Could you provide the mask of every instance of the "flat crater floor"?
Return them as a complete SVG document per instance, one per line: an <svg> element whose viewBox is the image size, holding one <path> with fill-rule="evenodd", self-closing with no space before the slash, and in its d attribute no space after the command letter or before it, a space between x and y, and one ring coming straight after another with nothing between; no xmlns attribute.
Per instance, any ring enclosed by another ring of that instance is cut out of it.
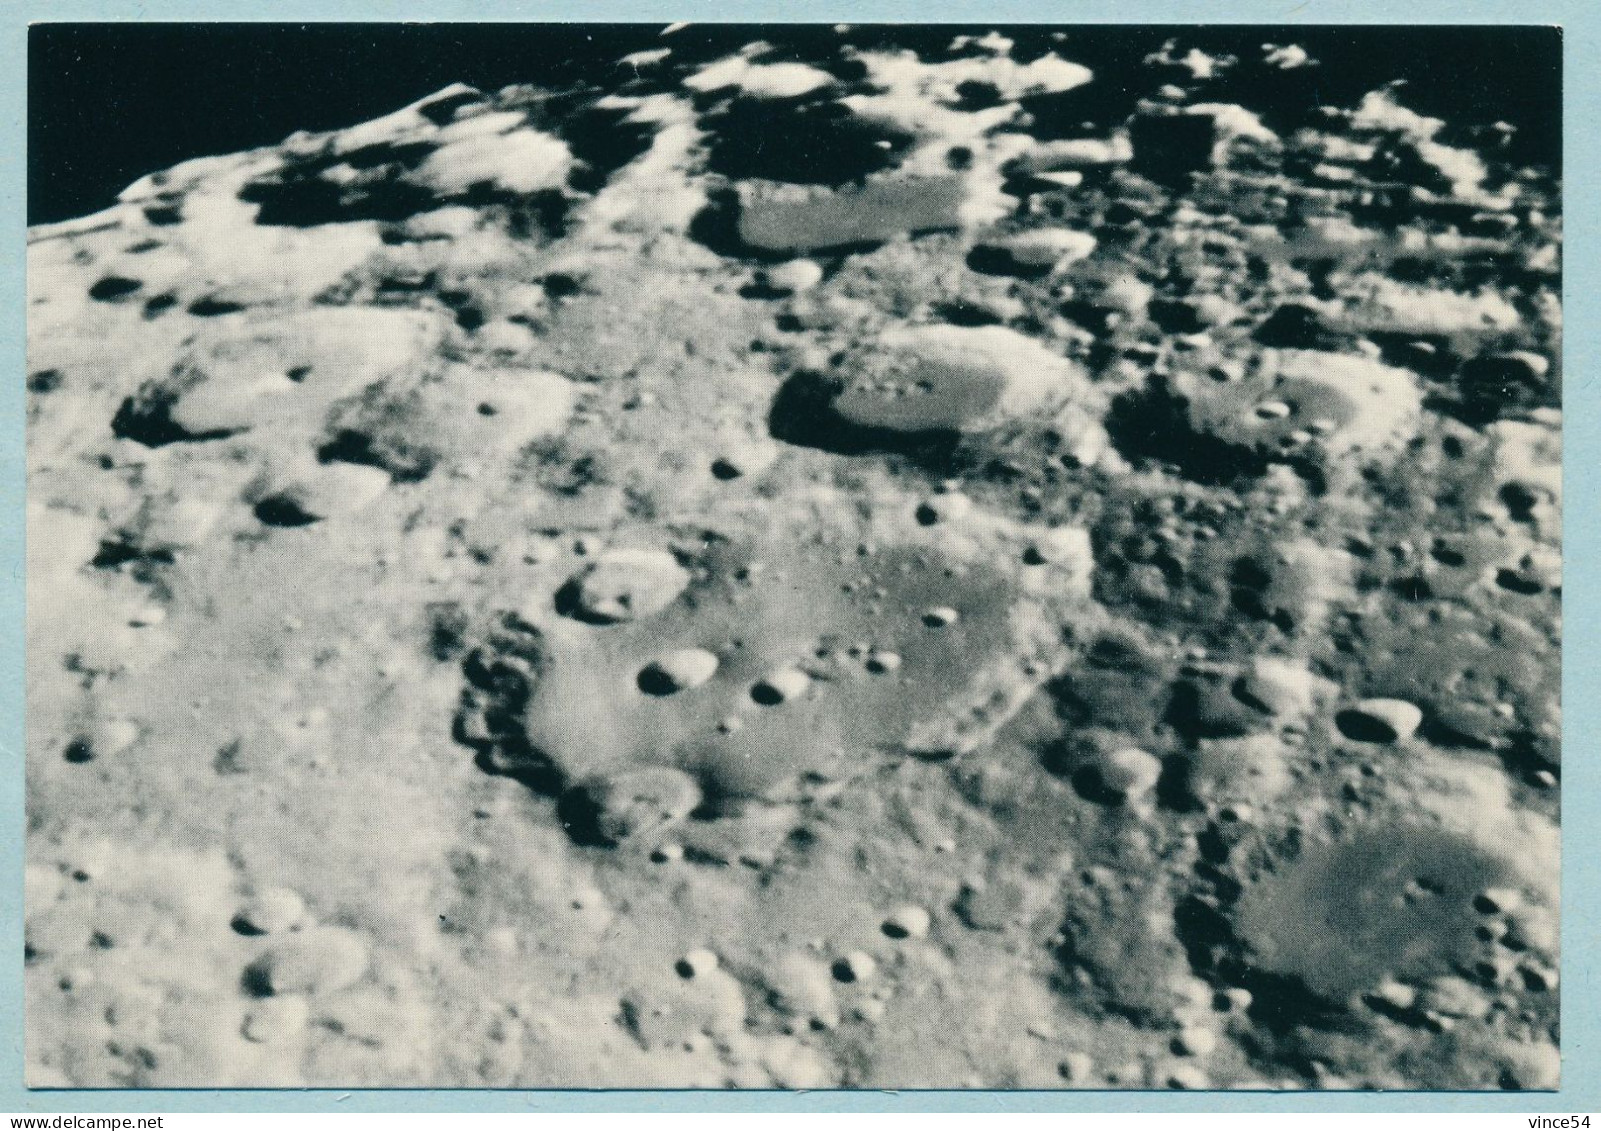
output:
<svg viewBox="0 0 1601 1131"><path fill-rule="evenodd" d="M1047 29L977 35L847 28L768 36L678 28L575 84L450 88L375 120L144 176L100 214L32 229L28 249L27 1083L47 1087L428 1087L1546 1089L1558 1084L1561 527L1560 175L1496 116L1437 118L1395 74L1362 83L1311 47L1241 37L1229 53L1177 39L1125 58Z"/></svg>

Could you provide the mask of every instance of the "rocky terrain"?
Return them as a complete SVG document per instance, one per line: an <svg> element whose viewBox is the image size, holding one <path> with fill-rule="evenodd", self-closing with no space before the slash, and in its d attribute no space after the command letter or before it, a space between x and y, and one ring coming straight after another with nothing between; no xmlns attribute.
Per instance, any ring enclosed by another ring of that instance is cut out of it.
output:
<svg viewBox="0 0 1601 1131"><path fill-rule="evenodd" d="M1394 84L1337 105L1307 94L1321 60L1286 42L1218 56L1177 39L1118 74L1095 68L1059 33L963 35L912 51L886 32L844 30L821 51L762 41L715 52L674 28L591 83L482 91L459 84L376 120L145 176L106 211L29 233L27 1058L30 1086L1541 1089L1557 1085L1561 350L1559 173L1513 160L1511 124L1429 118ZM1262 103L1228 99L1243 75Z"/></svg>

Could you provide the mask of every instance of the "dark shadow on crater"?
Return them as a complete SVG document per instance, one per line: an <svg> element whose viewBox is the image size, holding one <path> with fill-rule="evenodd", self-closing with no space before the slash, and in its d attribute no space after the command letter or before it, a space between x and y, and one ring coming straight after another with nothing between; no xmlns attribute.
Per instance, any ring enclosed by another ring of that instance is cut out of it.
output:
<svg viewBox="0 0 1601 1131"><path fill-rule="evenodd" d="M173 419L172 412L177 402L177 395L170 390L145 390L125 399L111 421L111 431L117 438L130 440L152 449L175 443L192 443L226 439L239 433L243 429L218 429L191 431Z"/></svg>
<svg viewBox="0 0 1601 1131"><path fill-rule="evenodd" d="M1299 303L1287 303L1280 306L1256 328L1252 336L1259 343L1267 347L1300 350L1339 351L1348 347L1354 339L1350 336L1333 330L1318 311Z"/></svg>
<svg viewBox="0 0 1601 1131"><path fill-rule="evenodd" d="M617 842L604 834L601 828L601 808L585 787L581 785L568 789L562 793L557 802L557 817L564 831L573 844L580 847L603 848L615 848Z"/></svg>
<svg viewBox="0 0 1601 1131"><path fill-rule="evenodd" d="M977 327L1002 324L1003 320L1000 316L981 307L958 300L952 302L936 305L932 312L941 320L952 325L966 327Z"/></svg>
<svg viewBox="0 0 1601 1131"><path fill-rule="evenodd" d="M242 201L259 205L255 222L263 226L285 226L302 228L364 220L391 222L405 220L440 206L433 191L399 180L386 180L355 188L337 185L315 177L289 175L284 179L252 182L241 189L238 195Z"/></svg>
<svg viewBox="0 0 1601 1131"><path fill-rule="evenodd" d="M688 231L689 237L721 257L746 260L762 264L779 263L794 257L795 253L770 251L746 244L739 232L740 205L737 193L731 189L718 189L708 194L709 202L691 221Z"/></svg>
<svg viewBox="0 0 1601 1131"><path fill-rule="evenodd" d="M215 317L227 314L240 312L246 309L245 304L210 297L206 297L191 303L187 309L188 313L197 317Z"/></svg>
<svg viewBox="0 0 1601 1131"><path fill-rule="evenodd" d="M1203 485L1226 486L1241 480L1260 477L1268 468L1268 458L1249 448L1233 444L1195 430L1186 417L1184 398L1172 391L1165 380L1154 376L1144 389L1124 394L1114 400L1106 419L1107 432L1120 453L1131 460L1153 460L1173 466L1186 478Z"/></svg>
<svg viewBox="0 0 1601 1131"><path fill-rule="evenodd" d="M1169 811L1183 813L1200 812L1204 807L1194 794L1192 783L1192 764L1187 756L1180 754L1171 754L1163 757L1161 773L1154 788L1154 792L1158 805Z"/></svg>
<svg viewBox="0 0 1601 1131"><path fill-rule="evenodd" d="M284 528L302 527L321 521L321 516L310 513L295 499L288 495L279 494L265 497L254 506L253 512L259 521L265 525Z"/></svg>
<svg viewBox="0 0 1601 1131"><path fill-rule="evenodd" d="M384 443L370 433L352 429L340 429L333 438L319 447L316 454L320 463L340 462L374 467L387 472L395 483L421 482L434 468L437 458L432 452L401 443Z"/></svg>
<svg viewBox="0 0 1601 1131"><path fill-rule="evenodd" d="M1130 136L1134 152L1129 164L1130 169L1159 185L1176 189L1186 188L1193 174L1210 167L1216 128L1211 117L1195 114L1179 114L1163 117L1141 116L1130 122Z"/></svg>
<svg viewBox="0 0 1601 1131"><path fill-rule="evenodd" d="M177 297L170 293L164 293L153 297L146 302L143 309L143 315L146 320L151 320L177 304Z"/></svg>
<svg viewBox="0 0 1601 1131"><path fill-rule="evenodd" d="M1483 427L1498 420L1542 406L1556 407L1561 399L1554 384L1537 375L1523 362L1514 358L1491 355L1472 358L1462 365L1456 377L1456 396L1439 406L1442 411L1473 427Z"/></svg>
<svg viewBox="0 0 1601 1131"><path fill-rule="evenodd" d="M1494 744L1481 737L1467 734L1449 725L1433 712L1426 712L1417 733L1420 738L1431 745L1446 748L1486 751L1494 749Z"/></svg>
<svg viewBox="0 0 1601 1131"><path fill-rule="evenodd" d="M592 613L584 607L580 598L581 584L578 578L572 578L555 591L553 599L553 607L559 615L587 624L599 627L612 625L617 623L614 619Z"/></svg>
<svg viewBox="0 0 1601 1131"><path fill-rule="evenodd" d="M595 193L602 189L616 172L649 150L656 133L656 127L653 123L630 121L631 109L599 107L592 103L562 118L557 131L581 165L568 179L569 186L578 192Z"/></svg>
<svg viewBox="0 0 1601 1131"><path fill-rule="evenodd" d="M99 569L117 569L124 565L133 564L142 566L169 565L174 564L175 558L171 550L163 548L147 548L139 546L125 539L102 541L99 545L97 552L90 562L91 567Z"/></svg>
<svg viewBox="0 0 1601 1131"><path fill-rule="evenodd" d="M723 109L708 112L704 118L713 135L707 159L707 170L736 180L753 179L798 184L841 186L892 166L911 143L910 136L856 116L849 108L830 98L805 95L795 98L734 97Z"/></svg>
<svg viewBox="0 0 1601 1131"><path fill-rule="evenodd" d="M1027 264L1019 261L1005 248L992 245L980 245L972 250L965 259L968 268L980 274L1029 280L1041 279L1050 274L1053 266Z"/></svg>
<svg viewBox="0 0 1601 1131"><path fill-rule="evenodd" d="M1383 721L1360 711L1352 710L1346 710L1336 713L1335 722L1337 728L1343 736L1353 741L1374 744L1385 744L1394 742L1397 738L1396 731Z"/></svg>
<svg viewBox="0 0 1601 1131"><path fill-rule="evenodd" d="M1206 329L1205 325L1200 319L1194 306L1186 302L1163 299L1156 299L1149 304L1149 313L1152 319L1165 333L1182 335L1198 333Z"/></svg>
<svg viewBox="0 0 1601 1131"><path fill-rule="evenodd" d="M1313 992L1300 978L1278 974L1253 966L1226 962L1222 971L1228 984L1241 986L1253 995L1247 1014L1252 1021L1275 1035L1281 1035L1303 1028L1319 1030L1349 1029L1356 1026L1345 1008Z"/></svg>
<svg viewBox="0 0 1601 1131"><path fill-rule="evenodd" d="M948 473L957 467L961 436L950 430L907 432L858 425L841 417L833 408L833 402L840 391L839 384L816 374L803 372L793 375L780 389L773 402L768 419L769 433L779 441L844 455L899 454L932 474Z"/></svg>
<svg viewBox="0 0 1601 1131"><path fill-rule="evenodd" d="M259 999L272 997L276 994L272 983L270 966L263 960L258 960L245 968L241 976L240 987L246 996Z"/></svg>
<svg viewBox="0 0 1601 1131"><path fill-rule="evenodd" d="M119 276L106 276L95 283L88 289L88 294L91 299L102 302L115 302L139 290L143 285L141 281Z"/></svg>
<svg viewBox="0 0 1601 1131"><path fill-rule="evenodd" d="M503 716L500 725L489 740L470 737L465 730L462 719L459 715L452 725L452 737L457 743L475 751L475 764L483 773L515 780L541 797L558 797L566 786L561 772L530 744L522 732L520 717Z"/></svg>
<svg viewBox="0 0 1601 1131"><path fill-rule="evenodd" d="M1215 905L1196 896L1186 896L1175 905L1174 932L1195 974L1213 984L1243 987L1253 995L1246 1014L1253 1022L1278 1037L1300 1028L1327 1029L1342 1027L1343 1010L1340 1005L1315 994L1300 979L1267 971L1250 963L1229 917Z"/></svg>
<svg viewBox="0 0 1601 1131"><path fill-rule="evenodd" d="M452 121L457 111L464 107L484 102L484 95L476 90L464 91L427 101L417 107L417 112L435 125L442 126Z"/></svg>
<svg viewBox="0 0 1601 1131"><path fill-rule="evenodd" d="M1114 808L1123 804L1126 798L1124 793L1107 785L1094 766L1083 766L1072 773L1069 780L1076 793L1085 800L1109 808Z"/></svg>

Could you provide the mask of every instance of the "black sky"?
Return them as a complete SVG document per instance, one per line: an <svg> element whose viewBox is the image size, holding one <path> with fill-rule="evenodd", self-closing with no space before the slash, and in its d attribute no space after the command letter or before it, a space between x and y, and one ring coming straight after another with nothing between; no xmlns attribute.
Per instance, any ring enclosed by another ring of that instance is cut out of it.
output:
<svg viewBox="0 0 1601 1131"><path fill-rule="evenodd" d="M458 80L492 90L518 81L554 87L586 79L611 82L617 57L648 46L672 45L676 57L710 55L759 37L804 56L838 39L827 27L700 26L662 40L660 25L422 24L35 24L29 31L28 222L48 222L97 211L140 176L192 157L276 143L297 129L326 130L376 117ZM1139 72L1139 60L1167 35L1259 60L1261 42L1300 43L1323 63L1300 74L1242 67L1219 89L1255 111L1290 98L1343 106L1384 81L1405 77L1407 105L1454 123L1505 120L1518 126L1519 159L1556 165L1560 152L1560 36L1551 28L1199 28L1087 26L1068 28L1069 42L1058 45L1042 30L1006 28L1024 51L1057 48L1109 80ZM903 42L938 50L960 28L862 28L851 36L858 42Z"/></svg>

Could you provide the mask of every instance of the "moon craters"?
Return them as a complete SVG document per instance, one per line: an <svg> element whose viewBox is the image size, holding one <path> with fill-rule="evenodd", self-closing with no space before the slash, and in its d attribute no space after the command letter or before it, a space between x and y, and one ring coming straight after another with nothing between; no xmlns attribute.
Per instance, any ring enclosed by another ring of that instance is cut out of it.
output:
<svg viewBox="0 0 1601 1131"><path fill-rule="evenodd" d="M606 551L572 582L573 612L581 619L598 624L618 624L649 617L662 611L674 602L690 583L690 575L669 552L652 549L617 548Z"/></svg>

